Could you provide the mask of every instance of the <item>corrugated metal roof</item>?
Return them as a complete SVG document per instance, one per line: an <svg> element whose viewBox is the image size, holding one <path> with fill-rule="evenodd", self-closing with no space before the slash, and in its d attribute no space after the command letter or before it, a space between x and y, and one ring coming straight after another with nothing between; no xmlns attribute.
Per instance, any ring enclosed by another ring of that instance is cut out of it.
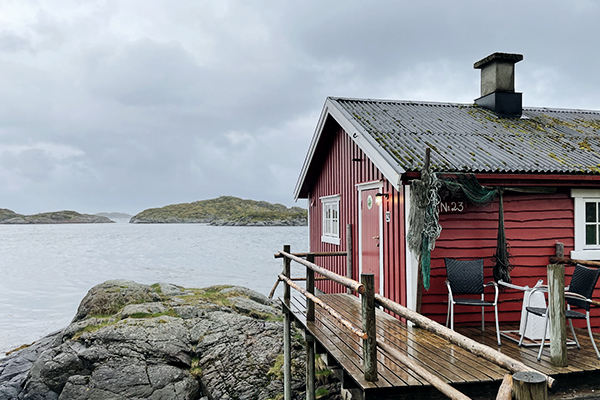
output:
<svg viewBox="0 0 600 400"><path fill-rule="evenodd" d="M489 110L473 105L462 104L328 98L356 127L376 141L381 151L397 162L396 169L406 171L421 171L426 147L431 147L431 165L435 170L453 172L557 173L600 173L600 111L570 110L542 108L524 108L521 119L501 118Z"/></svg>

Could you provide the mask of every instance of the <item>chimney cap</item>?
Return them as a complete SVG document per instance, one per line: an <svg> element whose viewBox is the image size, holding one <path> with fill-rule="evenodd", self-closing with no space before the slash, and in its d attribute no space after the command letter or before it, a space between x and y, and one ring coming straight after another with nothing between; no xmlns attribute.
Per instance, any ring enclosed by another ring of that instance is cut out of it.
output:
<svg viewBox="0 0 600 400"><path fill-rule="evenodd" d="M496 61L510 63L514 64L524 59L522 54L506 53L496 52L478 61L474 65L474 69L482 69L488 64Z"/></svg>

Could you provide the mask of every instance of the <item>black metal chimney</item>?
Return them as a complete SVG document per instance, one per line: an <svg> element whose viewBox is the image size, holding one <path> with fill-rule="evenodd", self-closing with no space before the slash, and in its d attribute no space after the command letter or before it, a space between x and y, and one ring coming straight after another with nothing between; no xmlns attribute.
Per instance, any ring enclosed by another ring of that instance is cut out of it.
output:
<svg viewBox="0 0 600 400"><path fill-rule="evenodd" d="M500 53L496 52L474 64L474 69L481 69L481 97L475 100L475 104L490 110L502 116L511 117L520 117L522 113L522 93L516 93L514 87L514 64L524 59L522 54Z"/></svg>

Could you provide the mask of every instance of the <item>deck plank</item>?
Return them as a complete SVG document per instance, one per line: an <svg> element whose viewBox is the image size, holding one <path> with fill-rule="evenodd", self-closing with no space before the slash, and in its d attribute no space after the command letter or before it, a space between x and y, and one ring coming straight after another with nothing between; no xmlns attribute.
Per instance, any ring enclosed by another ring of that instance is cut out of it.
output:
<svg viewBox="0 0 600 400"><path fill-rule="evenodd" d="M378 382L366 382L364 376L362 350L362 340L343 326L327 312L317 306L315 312L315 323L306 321L306 300L304 296L294 295L288 304L283 303L293 314L298 323L315 337L351 379L362 390L364 398L379 397L378 392L387 397L395 390L405 394L407 390L434 390L414 372L397 361L392 359L381 349L377 350ZM379 340L384 340L395 347L417 363L448 383L464 387L479 387L473 385L494 385L500 382L508 371L451 343L444 339L422 329L411 327L381 310L376 309L376 329ZM550 364L548 349L544 351L541 361L536 360L539 347L518 347L516 342L504 338L499 348L496 342L496 334L494 329L488 329L482 333L479 326L457 326L456 331L480 343L484 344L541 372L555 377L568 384L569 373L581 378L581 373L589 373L596 380L600 375L600 362L597 358L585 329L575 328L582 348L578 350L574 345L567 348L569 365L565 367L555 367ZM318 296L356 327L362 327L361 318L361 303L357 297L345 294L322 295ZM595 338L599 344L599 336L595 334Z"/></svg>
<svg viewBox="0 0 600 400"><path fill-rule="evenodd" d="M501 369L497 372L487 375L481 371L472 364L479 359L476 355L474 360L466 356L469 352L451 344L424 330L407 328L404 324L378 309L377 316L377 332L379 336L392 344L400 350L408 354L411 359L449 383L491 381L501 379L507 371ZM346 308L344 316L355 323L360 323L360 317L354 309L350 314ZM326 300L340 306L345 300L338 295L332 295Z"/></svg>
<svg viewBox="0 0 600 400"><path fill-rule="evenodd" d="M318 306L315 311L316 319L314 326L331 341L334 338L342 343L337 346L344 354L347 357L355 360L354 365L364 381L364 375L362 351L362 346L360 339L341 326L325 311L324 313ZM378 372L379 380L372 386L379 387L414 386L422 384L411 372L405 369L394 371L389 365L385 365L378 356ZM295 303L299 309L305 310L304 305L303 297ZM359 382L360 386L367 387L360 382Z"/></svg>
<svg viewBox="0 0 600 400"><path fill-rule="evenodd" d="M331 334L331 331L325 325L321 318L310 325L310 332L327 350L336 360L344 370L348 372L360 387L364 389L375 388L380 387L380 383L373 383L365 380L363 371L359 363L359 359L355 357L355 353L349 348L348 344L339 339L339 335ZM293 297L291 305L292 309L303 312L304 325L308 328L305 317L305 302L301 303L297 297Z"/></svg>

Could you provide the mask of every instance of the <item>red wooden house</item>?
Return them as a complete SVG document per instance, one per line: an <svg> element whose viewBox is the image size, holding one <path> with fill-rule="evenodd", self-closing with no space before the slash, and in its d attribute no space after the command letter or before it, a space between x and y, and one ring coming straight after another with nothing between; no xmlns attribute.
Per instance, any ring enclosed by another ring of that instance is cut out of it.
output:
<svg viewBox="0 0 600 400"><path fill-rule="evenodd" d="M546 279L547 257L555 255L555 243L564 243L565 255L577 259L600 260L600 111L522 107L521 94L514 91L514 64L522 59L522 55L496 53L476 63L475 68L481 69L481 96L472 104L461 104L340 98L327 98L295 190L295 198L309 199L310 251L343 251L346 246L346 226L351 223L353 241L353 278L358 279L361 272L374 272L378 292L412 309L416 306L418 263L407 244L408 217L410 209L411 180L420 178L427 147L431 153L431 171L441 173L474 173L481 186L505 188L503 200L506 237L513 257L511 276L514 284L532 286L539 279ZM496 250L499 199L483 207L449 195L441 200L439 219L442 231L431 254L431 287L423 292L422 313L440 322L445 322L447 302L444 257L463 259L484 258L486 282L492 279L492 257ZM519 322L522 296L510 290L501 294L499 310L501 323ZM331 257L319 260L322 266L346 276L346 260ZM478 321L476 309L457 308L456 322ZM338 293L342 288L332 283L321 283L320 290ZM592 310L594 328L600 327L600 310ZM566 266L566 283L574 268ZM600 297L600 288L593 296Z"/></svg>

